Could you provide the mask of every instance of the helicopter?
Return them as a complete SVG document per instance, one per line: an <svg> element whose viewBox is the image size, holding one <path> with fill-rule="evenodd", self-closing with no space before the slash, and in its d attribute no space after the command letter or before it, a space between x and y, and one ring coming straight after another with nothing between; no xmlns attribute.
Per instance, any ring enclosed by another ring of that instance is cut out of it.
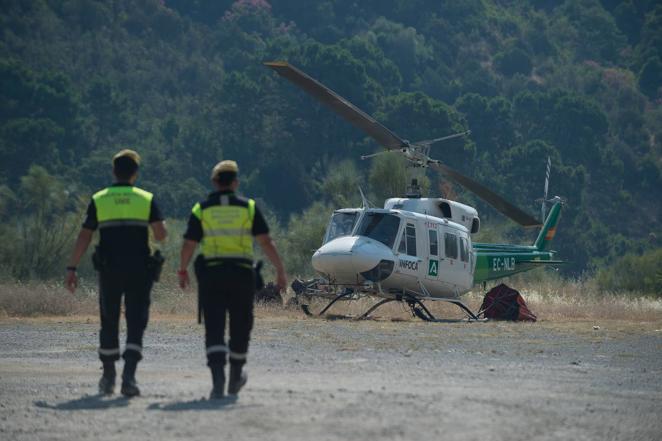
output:
<svg viewBox="0 0 662 441"><path fill-rule="evenodd" d="M480 197L501 213L524 227L541 227L536 239L532 245L473 243L472 236L480 231L480 219L475 208L449 199L423 197L418 180L413 178L404 198L388 198L382 208L372 207L361 190L363 203L361 208L343 208L334 211L327 226L322 245L312 256L312 266L322 276L307 281L295 280L292 285L296 300L306 314L311 315L310 300L317 297L331 300L317 315L325 314L337 301L372 297L381 299L358 318L365 319L378 308L390 302L399 302L408 305L414 315L425 321L439 321L422 302L427 301L445 301L460 307L470 320L479 320L482 311L475 313L459 298L475 286L547 265L563 264L548 247L555 234L564 201L558 196L547 198L551 162L548 158L544 193L541 210L543 222L526 213L483 185L429 156L432 144L467 135L468 131L425 141L413 143L403 139L334 91L285 61L272 61L264 64L315 98L371 137L387 150L360 158L367 159L380 154L393 153L402 155L413 169L433 169ZM553 204L546 215L547 203Z"/></svg>

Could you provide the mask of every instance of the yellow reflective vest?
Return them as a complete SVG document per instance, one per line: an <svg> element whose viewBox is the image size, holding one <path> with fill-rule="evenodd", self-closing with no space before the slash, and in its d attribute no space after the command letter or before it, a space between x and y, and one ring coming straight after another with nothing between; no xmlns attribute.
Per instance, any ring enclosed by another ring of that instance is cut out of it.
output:
<svg viewBox="0 0 662 441"><path fill-rule="evenodd" d="M153 194L139 188L127 185L109 187L94 194L93 199L95 206L100 229L115 226L148 226L150 216L150 212Z"/></svg>
<svg viewBox="0 0 662 441"><path fill-rule="evenodd" d="M207 259L238 259L253 260L253 240L252 231L255 212L255 201L249 198L247 206L235 205L230 205L227 196L221 196L219 205L211 205L203 208L199 202L192 208L192 214L201 221L203 232L203 237L200 245L203 256Z"/></svg>

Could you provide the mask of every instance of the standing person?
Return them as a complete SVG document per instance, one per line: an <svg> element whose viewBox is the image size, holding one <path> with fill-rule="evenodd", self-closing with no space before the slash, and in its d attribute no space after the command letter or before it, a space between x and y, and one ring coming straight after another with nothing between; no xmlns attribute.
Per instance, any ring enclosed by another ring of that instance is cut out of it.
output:
<svg viewBox="0 0 662 441"><path fill-rule="evenodd" d="M78 285L76 267L91 242L94 231L98 228L100 232L100 239L93 257L95 268L98 272L100 316L101 321L99 355L103 365L103 374L99 383L99 391L103 394L113 394L116 376L115 363L120 358L119 323L122 298L124 294L125 314L127 325L127 338L123 355L124 363L121 392L124 396L131 397L141 394L135 379L137 364L142 358L143 335L148 321L151 287L162 262L150 255L148 225L152 230L156 241L164 241L167 234L163 217L151 193L134 186L141 160L137 152L130 150L122 150L114 156L112 163L114 180L113 185L94 194L88 207L86 216L67 267L66 286L73 293Z"/></svg>
<svg viewBox="0 0 662 441"><path fill-rule="evenodd" d="M193 208L184 237L178 274L180 286L185 289L190 283L187 268L198 244L201 243L201 252L195 263L200 299L204 315L207 362L212 374L213 387L210 396L213 400L224 396L226 353L230 362L228 394L235 396L247 381L247 376L242 370L247 358L248 345L253 324L253 305L255 286L253 259L254 237L277 270L277 286L283 290L287 283L284 268L264 218L252 199L246 199L235 195L238 185L238 167L236 161L224 160L213 168L211 179L215 192L211 193L206 200L196 204ZM229 347L224 344L226 310L229 314Z"/></svg>

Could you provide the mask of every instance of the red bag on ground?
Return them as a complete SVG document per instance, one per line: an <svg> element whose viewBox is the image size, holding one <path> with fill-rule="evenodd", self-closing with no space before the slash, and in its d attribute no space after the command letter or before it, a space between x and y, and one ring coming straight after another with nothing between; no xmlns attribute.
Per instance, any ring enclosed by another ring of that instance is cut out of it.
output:
<svg viewBox="0 0 662 441"><path fill-rule="evenodd" d="M525 301L519 292L504 284L500 284L488 292L485 296L482 304L480 310L484 315L485 318L500 320L523 321L530 321L535 322L537 319L536 315L528 308Z"/></svg>

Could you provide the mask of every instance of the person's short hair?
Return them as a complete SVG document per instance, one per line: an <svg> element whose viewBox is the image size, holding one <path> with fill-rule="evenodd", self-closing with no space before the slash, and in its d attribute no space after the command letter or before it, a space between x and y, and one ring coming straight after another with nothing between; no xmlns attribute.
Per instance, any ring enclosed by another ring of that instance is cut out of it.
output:
<svg viewBox="0 0 662 441"><path fill-rule="evenodd" d="M113 158L113 171L118 180L128 180L138 171L141 160L140 156L136 151L125 149L117 153Z"/></svg>
<svg viewBox="0 0 662 441"><path fill-rule="evenodd" d="M237 173L231 172L222 172L217 175L216 181L219 185L223 186L227 186L231 185L234 180L237 179Z"/></svg>
<svg viewBox="0 0 662 441"><path fill-rule="evenodd" d="M225 160L218 163L213 169L211 178L215 181L220 185L225 186L229 186L237 177L239 171L238 166L236 162L231 160Z"/></svg>

